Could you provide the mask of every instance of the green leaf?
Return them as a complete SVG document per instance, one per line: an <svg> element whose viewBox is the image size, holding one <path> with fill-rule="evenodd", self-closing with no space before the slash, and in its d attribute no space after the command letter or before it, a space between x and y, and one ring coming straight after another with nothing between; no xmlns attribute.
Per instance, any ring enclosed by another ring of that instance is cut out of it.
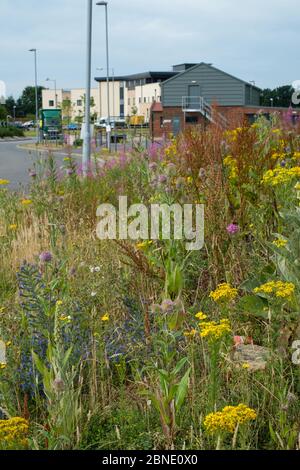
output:
<svg viewBox="0 0 300 470"><path fill-rule="evenodd" d="M178 387L175 399L175 408L178 412L179 411L183 403L186 396L188 389L189 377L191 369L190 367L186 372L184 376L182 378L178 386Z"/></svg>
<svg viewBox="0 0 300 470"><path fill-rule="evenodd" d="M248 295L241 298L238 303L238 308L242 310L243 312L252 314L260 317L267 318L268 314L264 309L268 306L268 302L260 297L253 295Z"/></svg>

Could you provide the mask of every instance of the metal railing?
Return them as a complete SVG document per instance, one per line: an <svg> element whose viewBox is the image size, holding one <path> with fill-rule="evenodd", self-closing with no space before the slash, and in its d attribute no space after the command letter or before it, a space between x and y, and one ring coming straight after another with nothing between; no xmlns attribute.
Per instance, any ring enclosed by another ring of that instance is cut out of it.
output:
<svg viewBox="0 0 300 470"><path fill-rule="evenodd" d="M204 98L200 96L183 96L182 99L182 110L184 111L193 112L202 112L203 110L204 102Z"/></svg>
<svg viewBox="0 0 300 470"><path fill-rule="evenodd" d="M227 127L228 122L226 118L219 112L214 108L213 108L205 101L203 97L199 96L182 96L182 112L197 112L201 113L204 117L210 121L223 127Z"/></svg>

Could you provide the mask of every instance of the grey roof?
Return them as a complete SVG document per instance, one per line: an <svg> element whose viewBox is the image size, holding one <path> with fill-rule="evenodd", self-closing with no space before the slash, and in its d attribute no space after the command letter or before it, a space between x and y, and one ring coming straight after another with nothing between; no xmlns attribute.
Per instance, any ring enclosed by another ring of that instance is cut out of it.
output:
<svg viewBox="0 0 300 470"><path fill-rule="evenodd" d="M176 74L176 76L170 77L166 82L168 82L177 78L177 76L181 76L193 70L202 65L204 65L214 69L215 70L232 78L242 83L246 84L259 91L261 91L262 90L258 87L250 83L236 77L213 66L209 63L201 62L186 70L184 70Z"/></svg>
<svg viewBox="0 0 300 470"><path fill-rule="evenodd" d="M177 74L178 74L178 72L172 71L147 71L149 72L145 72L127 75L119 76L115 76L114 79L115 81L126 81L151 78L164 81L172 77ZM95 77L95 81L102 82L107 80L107 77ZM113 79L112 77L108 77L111 82Z"/></svg>

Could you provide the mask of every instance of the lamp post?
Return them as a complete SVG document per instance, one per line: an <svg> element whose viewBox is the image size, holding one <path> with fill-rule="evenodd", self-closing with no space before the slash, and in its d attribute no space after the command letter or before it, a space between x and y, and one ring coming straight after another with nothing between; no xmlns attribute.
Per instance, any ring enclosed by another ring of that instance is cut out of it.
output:
<svg viewBox="0 0 300 470"><path fill-rule="evenodd" d="M102 105L101 88L101 82L99 82L99 123L102 117ZM99 67L98 66L97 71L101 71L104 69Z"/></svg>
<svg viewBox="0 0 300 470"><path fill-rule="evenodd" d="M111 69L112 75L113 92L113 107L112 116L110 117L114 118L115 116L115 75L114 68ZM99 68L97 68L98 71L102 71L105 69L97 67Z"/></svg>
<svg viewBox="0 0 300 470"><path fill-rule="evenodd" d="M39 113L38 94L38 88L37 69L37 49L35 48L33 48L28 51L34 53L35 75L35 94L36 114L36 136L37 142L38 144L40 140L39 135Z"/></svg>
<svg viewBox="0 0 300 470"><path fill-rule="evenodd" d="M83 171L83 175L86 176L89 168L91 152L91 137L90 114L90 105L91 83L91 60L92 38L92 0L87 0L87 46L86 69L86 83L85 106L84 136L83 143L82 166Z"/></svg>
<svg viewBox="0 0 300 470"><path fill-rule="evenodd" d="M107 73L107 98L108 112L106 129L107 135L107 147L110 152L111 148L111 133L110 112L110 104L109 81L110 83L109 76L109 56L108 35L108 2L106 1L101 1L96 3L97 6L104 6L105 8L105 12L106 34L106 51Z"/></svg>
<svg viewBox="0 0 300 470"><path fill-rule="evenodd" d="M45 80L48 82L53 82L54 86L55 96L54 104L55 102L55 108L56 110L58 106L57 99L57 92L56 79L52 79L48 78Z"/></svg>
<svg viewBox="0 0 300 470"><path fill-rule="evenodd" d="M272 98L270 98L271 107L275 106L274 105L274 99Z"/></svg>
<svg viewBox="0 0 300 470"><path fill-rule="evenodd" d="M16 119L16 105L13 106L14 121L15 123Z"/></svg>

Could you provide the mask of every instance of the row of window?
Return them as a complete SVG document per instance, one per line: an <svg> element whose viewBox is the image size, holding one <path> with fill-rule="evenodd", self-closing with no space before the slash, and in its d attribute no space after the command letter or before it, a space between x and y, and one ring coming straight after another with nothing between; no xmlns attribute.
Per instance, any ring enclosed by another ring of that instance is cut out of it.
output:
<svg viewBox="0 0 300 470"><path fill-rule="evenodd" d="M83 100L77 100L76 105L78 107L82 107L83 105ZM49 107L54 107L55 103L54 104L54 100L49 100Z"/></svg>
<svg viewBox="0 0 300 470"><path fill-rule="evenodd" d="M144 97L143 100L140 96L139 99L139 104L144 103L152 103L156 101L160 101L161 97L159 96L156 97L156 100L154 96L152 96L152 100L150 97ZM128 104L130 107L131 103L134 107L136 104L136 99L134 98L128 98Z"/></svg>

